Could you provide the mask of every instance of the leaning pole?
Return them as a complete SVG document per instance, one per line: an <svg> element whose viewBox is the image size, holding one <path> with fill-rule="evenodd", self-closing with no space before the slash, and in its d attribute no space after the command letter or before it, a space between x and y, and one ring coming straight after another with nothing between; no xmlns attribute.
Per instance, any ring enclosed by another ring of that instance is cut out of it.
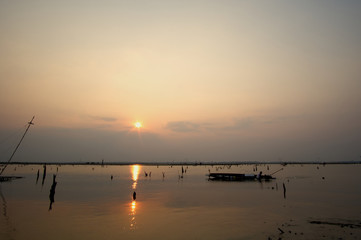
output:
<svg viewBox="0 0 361 240"><path fill-rule="evenodd" d="M0 175L2 174L12 159L20 145L29 129L31 125L34 125L33 121L35 117L34 115L29 123L28 121L28 125L22 137L17 145L8 161L2 169L0 173Z"/></svg>

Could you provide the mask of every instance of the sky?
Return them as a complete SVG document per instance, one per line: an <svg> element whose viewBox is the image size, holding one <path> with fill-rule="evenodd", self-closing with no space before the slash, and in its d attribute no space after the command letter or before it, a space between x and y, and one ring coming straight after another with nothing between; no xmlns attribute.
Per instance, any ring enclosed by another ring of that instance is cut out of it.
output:
<svg viewBox="0 0 361 240"><path fill-rule="evenodd" d="M182 1L164 0L100 1L90 0L54 1L0 0L0 161L7 161L27 122L35 115L34 123L13 161L61 161L65 162L78 161L132 162L143 161L185 161L190 162L211 161L361 161L361 1L351 0L290 1L202 0ZM133 125L138 121L143 125L138 129Z"/></svg>

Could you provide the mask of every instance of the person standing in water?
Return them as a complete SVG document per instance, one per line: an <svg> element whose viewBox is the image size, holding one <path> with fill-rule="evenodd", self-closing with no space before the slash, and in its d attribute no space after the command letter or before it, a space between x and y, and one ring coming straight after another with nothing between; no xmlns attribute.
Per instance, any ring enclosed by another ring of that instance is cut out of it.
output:
<svg viewBox="0 0 361 240"><path fill-rule="evenodd" d="M262 171L259 171L261 172L257 175L257 179L260 180L261 180L262 176Z"/></svg>

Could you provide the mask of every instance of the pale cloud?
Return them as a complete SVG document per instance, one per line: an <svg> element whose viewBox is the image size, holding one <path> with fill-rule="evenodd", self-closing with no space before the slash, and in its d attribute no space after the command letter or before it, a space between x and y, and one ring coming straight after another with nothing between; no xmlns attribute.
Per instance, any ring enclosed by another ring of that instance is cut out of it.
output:
<svg viewBox="0 0 361 240"><path fill-rule="evenodd" d="M256 122L257 121L253 118L242 118L240 119L234 119L233 124L231 125L226 126L221 129L221 130L232 131L248 129L252 127Z"/></svg>
<svg viewBox="0 0 361 240"><path fill-rule="evenodd" d="M165 127L165 128L170 130L174 132L198 132L200 129L200 125L196 123L189 121L174 121L172 122L168 122Z"/></svg>
<svg viewBox="0 0 361 240"><path fill-rule="evenodd" d="M117 118L105 116L87 116L90 118L97 121L112 122L114 122L118 120Z"/></svg>
<svg viewBox="0 0 361 240"><path fill-rule="evenodd" d="M201 122L191 121L171 121L166 124L165 128L174 132L182 133L187 132L193 132L204 133L209 132L218 133L222 132L227 133L232 132L236 133L242 131L256 130L265 126L284 124L288 122L296 121L300 118L296 116L280 116L276 117L256 116L250 116L246 117L234 118L230 121L226 119L221 120Z"/></svg>

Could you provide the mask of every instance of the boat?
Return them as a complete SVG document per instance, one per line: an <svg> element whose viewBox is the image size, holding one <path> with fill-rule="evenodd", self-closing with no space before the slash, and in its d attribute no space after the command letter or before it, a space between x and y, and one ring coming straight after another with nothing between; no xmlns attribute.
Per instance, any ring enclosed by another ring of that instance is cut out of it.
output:
<svg viewBox="0 0 361 240"><path fill-rule="evenodd" d="M228 181L249 181L260 180L264 180L268 181L272 179L276 179L271 175L261 175L259 178L258 175L252 174L231 173L209 173L208 178L209 176L209 180Z"/></svg>
<svg viewBox="0 0 361 240"><path fill-rule="evenodd" d="M23 177L17 176L0 176L0 182L4 182L11 181L15 179L19 179Z"/></svg>

